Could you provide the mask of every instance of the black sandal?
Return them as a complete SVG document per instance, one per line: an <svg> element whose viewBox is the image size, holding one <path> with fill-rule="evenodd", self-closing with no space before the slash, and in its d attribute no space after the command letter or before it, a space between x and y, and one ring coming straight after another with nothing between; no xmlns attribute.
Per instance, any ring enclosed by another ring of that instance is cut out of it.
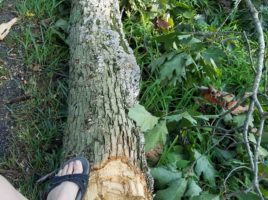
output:
<svg viewBox="0 0 268 200"><path fill-rule="evenodd" d="M71 162L78 160L81 161L83 168L83 172L80 174L72 174L61 176L55 176L51 179L49 181L48 190L47 194L63 182L68 181L72 182L78 185L79 186L79 190L76 197L76 200L82 200L82 198L85 193L87 187L89 175L90 173L90 165L87 159L83 157L76 157L74 158L69 160L62 165L62 168Z"/></svg>

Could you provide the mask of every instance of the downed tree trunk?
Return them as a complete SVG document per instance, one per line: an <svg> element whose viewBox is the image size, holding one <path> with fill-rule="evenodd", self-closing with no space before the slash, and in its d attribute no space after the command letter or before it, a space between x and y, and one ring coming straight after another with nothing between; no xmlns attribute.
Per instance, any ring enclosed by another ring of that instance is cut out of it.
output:
<svg viewBox="0 0 268 200"><path fill-rule="evenodd" d="M72 157L76 155L83 155L87 157L92 165L92 171L90 177L86 195L84 199L140 199L152 199L151 188L151 182L149 176L143 148L143 136L132 121L128 118L127 109L135 104L139 90L139 80L140 72L132 51L126 41L122 30L122 26L118 0L73 0L72 5L71 19L70 46L71 59L70 64L70 90L68 102L69 108L68 121L68 125L64 141L64 154L65 158Z"/></svg>

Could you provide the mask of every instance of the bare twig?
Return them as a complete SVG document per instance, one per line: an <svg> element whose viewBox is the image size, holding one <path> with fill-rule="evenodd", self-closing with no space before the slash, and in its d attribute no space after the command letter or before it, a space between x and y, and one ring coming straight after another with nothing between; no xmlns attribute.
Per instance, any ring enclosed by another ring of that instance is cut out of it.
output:
<svg viewBox="0 0 268 200"><path fill-rule="evenodd" d="M248 39L247 35L245 31L243 31L244 36L247 44L247 48L250 60L251 66L255 74L256 74L256 71L253 59L251 52L251 48L250 43Z"/></svg>
<svg viewBox="0 0 268 200"><path fill-rule="evenodd" d="M247 93L242 97L244 98L242 98L237 102L235 106L234 106L230 109L221 114L220 114L218 119L213 120L212 124L216 123L215 124L215 126L213 127L218 127L218 125L222 119L224 119L225 116L229 114L236 109L243 103L245 102L247 98L252 96L252 94L251 93ZM214 134L216 129L214 128L212 134Z"/></svg>
<svg viewBox="0 0 268 200"><path fill-rule="evenodd" d="M224 25L225 25L228 20L234 13L237 9L237 8L239 5L241 1L242 0L237 0L235 4L233 9L232 10L221 25L219 27L217 30L218 33Z"/></svg>
<svg viewBox="0 0 268 200"><path fill-rule="evenodd" d="M241 169L247 169L251 171L251 169L245 166L241 166L234 168L227 176L224 180L223 185L224 185L225 193L227 189L226 187L226 183L227 181L234 172Z"/></svg>
<svg viewBox="0 0 268 200"><path fill-rule="evenodd" d="M260 20L258 16L258 12L255 7L251 0L245 0L247 6L250 10L255 26L258 36L259 51L258 60L258 64L256 74L254 81L251 100L248 112L247 111L246 119L244 125L243 136L247 151L249 156L251 168L253 172L254 175L253 184L255 190L258 194L261 199L263 200L264 198L261 192L259 187L258 172L258 154L261 141L262 137L263 127L265 122L265 118L263 116L263 110L258 100L258 93L264 66L265 44L264 35L262 25ZM258 131L258 137L256 146L254 154L252 152L249 143L249 138L248 140L249 132L249 128L250 120L252 117L255 105L256 105L257 108L261 115L261 119L260 124Z"/></svg>
<svg viewBox="0 0 268 200"><path fill-rule="evenodd" d="M56 170L53 171L39 178L36 182L37 184L42 183L49 179L56 174Z"/></svg>
<svg viewBox="0 0 268 200"><path fill-rule="evenodd" d="M268 71L266 63L266 59L265 58L264 65L264 94L267 95L268 89L267 85L268 83L267 77L268 75Z"/></svg>

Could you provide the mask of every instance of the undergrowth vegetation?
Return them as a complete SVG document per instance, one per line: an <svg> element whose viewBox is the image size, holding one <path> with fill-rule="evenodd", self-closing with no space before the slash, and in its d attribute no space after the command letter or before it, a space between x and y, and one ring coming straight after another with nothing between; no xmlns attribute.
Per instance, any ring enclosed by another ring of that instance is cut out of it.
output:
<svg viewBox="0 0 268 200"><path fill-rule="evenodd" d="M237 110L224 116L225 111L230 108L229 104L242 98L251 91L254 77L258 47L253 24L248 10L243 3L239 7L237 13L224 22L236 2L230 4L226 1L190 1L185 0L175 1L152 1L132 1L121 4L124 11L124 30L142 69L140 104L130 109L129 115L141 128L145 133L145 149L155 183L156 199L259 199L258 195L252 190L252 176L247 152L242 137L242 128L245 120L248 101ZM260 156L259 172L262 179L260 188L263 194L267 199L267 149L261 147ZM257 110L251 121L250 142L253 147L256 143L256 131L258 119ZM268 9L260 2L255 2L259 9ZM265 143L267 136L265 131L262 147L268 147ZM262 18L264 25L268 18L262 14ZM265 93L263 81L260 92ZM266 104L267 100L262 99L262 105ZM223 100L218 99L219 95Z"/></svg>
<svg viewBox="0 0 268 200"><path fill-rule="evenodd" d="M145 0L126 0L121 2L125 35L134 52L142 72L140 104L129 110L129 116L135 120L145 134L145 148L152 175L155 180L155 199L171 200L176 199L208 200L225 199L259 199L255 192L247 189L252 188L252 177L247 153L243 143L241 128L246 116L247 101L235 112L223 115L231 103L242 98L251 90L255 72L251 62L255 63L258 50L254 28L248 11L242 2L237 11L223 24L234 5L228 1L189 0ZM16 3L21 22L22 31L18 41L21 45L25 56L25 64L29 79L23 86L24 91L31 99L12 110L17 123L18 135L14 137L14 145L7 160L1 166L23 173L16 183L24 194L30 199L40 199L42 194L40 186L35 183L38 177L51 171L59 165L61 150L61 139L64 129L67 108L66 101L68 90L67 82L68 76L68 50L66 37L68 21L69 1L51 0L23 0ZM268 174L267 147L268 139L266 127L261 152L260 172L261 181L260 185L263 195L268 199ZM255 1L256 5L261 11L262 22L266 29L268 18L265 3ZM251 124L250 142L253 148L255 144L256 124L259 120L256 112ZM266 95L267 89L263 80L260 92ZM264 106L268 102L263 98L261 102Z"/></svg>

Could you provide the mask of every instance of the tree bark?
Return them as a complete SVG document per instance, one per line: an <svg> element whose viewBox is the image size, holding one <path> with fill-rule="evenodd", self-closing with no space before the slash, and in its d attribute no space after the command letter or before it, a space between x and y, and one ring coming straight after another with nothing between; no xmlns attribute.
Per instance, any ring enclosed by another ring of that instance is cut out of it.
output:
<svg viewBox="0 0 268 200"><path fill-rule="evenodd" d="M83 155L88 158L92 166L87 192L84 199L114 199L118 200L122 199L152 199L152 182L148 170L144 152L144 140L143 136L133 122L127 116L128 108L134 105L137 101L137 96L139 92L139 84L140 72L133 53L124 37L122 26L118 0L72 0L72 10L70 18L71 27L69 39L71 59L70 64L70 76L69 85L70 89L68 101L69 108L66 133L64 139L64 156L66 159L77 155Z"/></svg>

